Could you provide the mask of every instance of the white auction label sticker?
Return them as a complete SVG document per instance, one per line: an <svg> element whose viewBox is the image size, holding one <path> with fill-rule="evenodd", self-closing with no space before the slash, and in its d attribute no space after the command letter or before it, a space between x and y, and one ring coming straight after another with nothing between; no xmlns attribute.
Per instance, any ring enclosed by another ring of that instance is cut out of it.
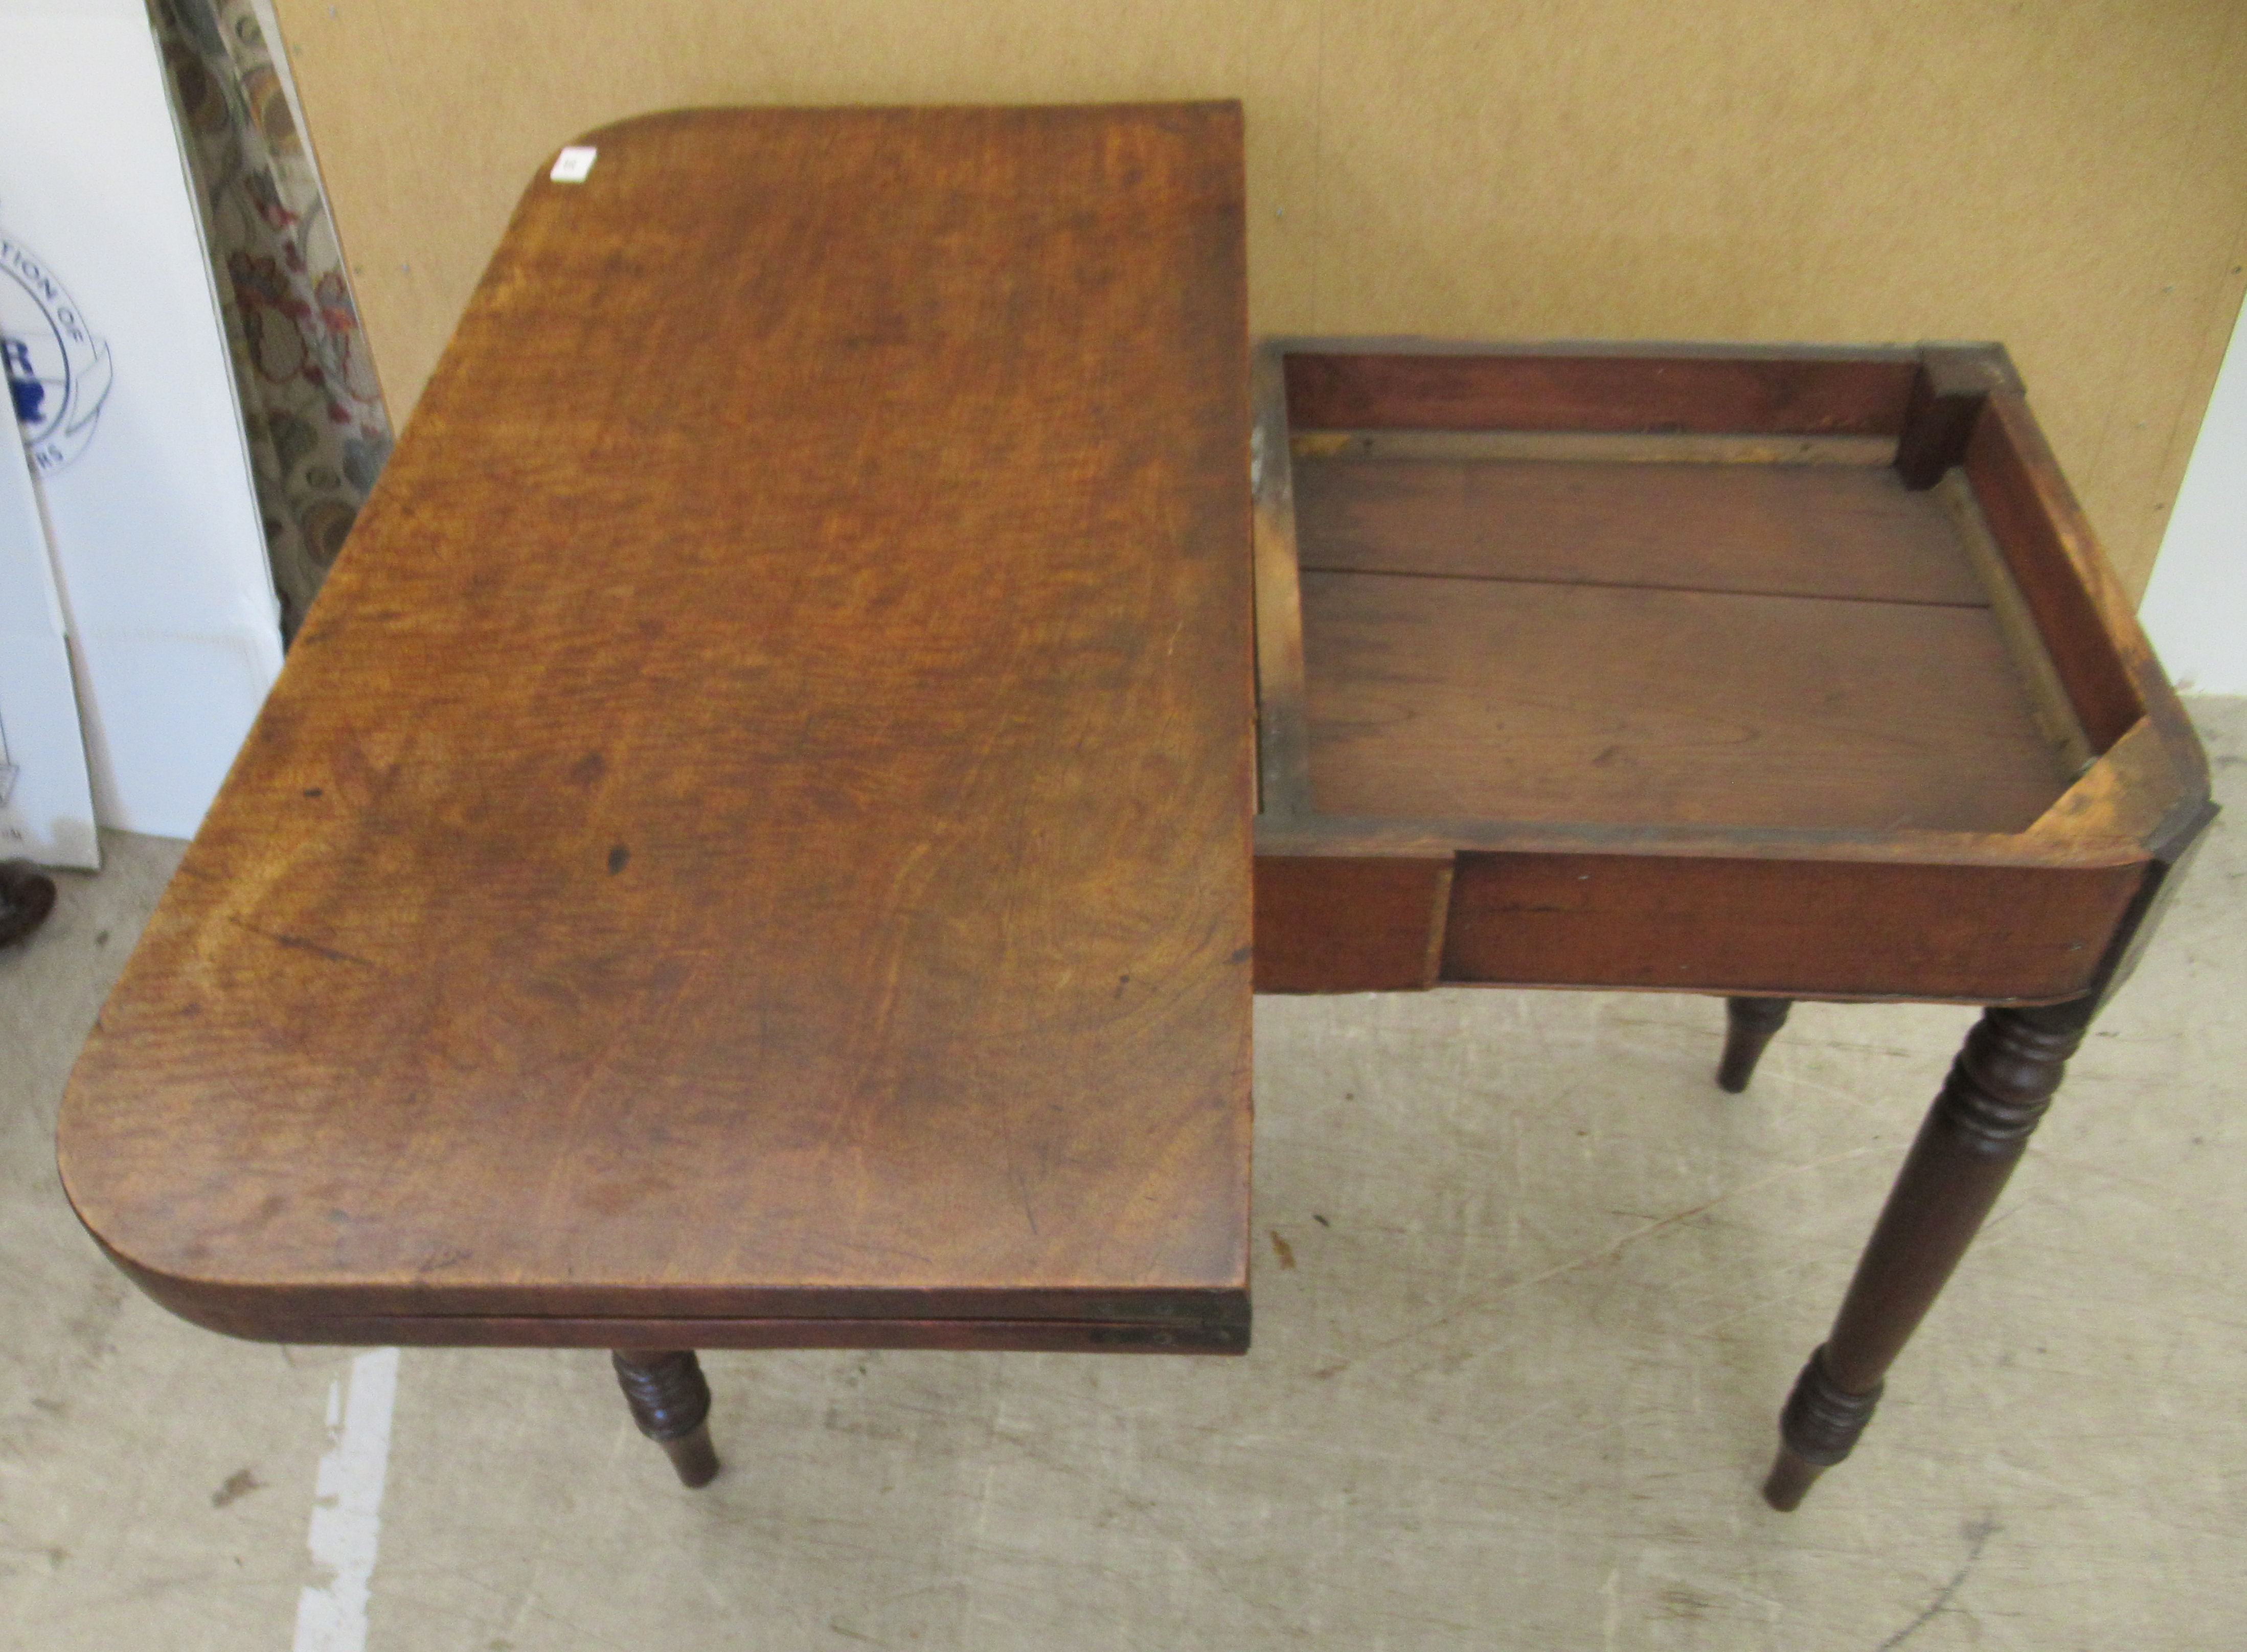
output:
<svg viewBox="0 0 2247 1652"><path fill-rule="evenodd" d="M562 149L549 174L553 181L562 182L577 182L583 181L589 175L598 154L598 147L586 146L571 146Z"/></svg>

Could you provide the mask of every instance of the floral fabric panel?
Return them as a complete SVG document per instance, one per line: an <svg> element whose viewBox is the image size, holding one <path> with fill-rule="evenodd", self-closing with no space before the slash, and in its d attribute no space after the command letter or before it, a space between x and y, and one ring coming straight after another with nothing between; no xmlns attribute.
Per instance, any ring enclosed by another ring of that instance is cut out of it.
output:
<svg viewBox="0 0 2247 1652"><path fill-rule="evenodd" d="M251 0L152 0L152 10L200 198L231 348L285 635L292 638L390 450L392 435L326 203Z"/></svg>

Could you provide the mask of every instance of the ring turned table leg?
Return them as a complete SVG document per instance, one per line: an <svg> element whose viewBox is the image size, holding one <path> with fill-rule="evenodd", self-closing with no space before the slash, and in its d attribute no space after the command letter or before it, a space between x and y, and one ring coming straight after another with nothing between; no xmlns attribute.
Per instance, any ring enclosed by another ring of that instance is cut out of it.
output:
<svg viewBox="0 0 2247 1652"><path fill-rule="evenodd" d="M1810 1358L1781 1415L1782 1447L1763 1491L1775 1509L1795 1509L1821 1471L1846 1457L1874 1411L1887 1370L1932 1303L1992 1206L2061 1080L2066 1062L2081 1041L2096 1004L2087 997L2052 1007L1990 1008L1972 1030L1920 1130L1868 1245L1828 1340Z"/></svg>
<svg viewBox="0 0 2247 1652"><path fill-rule="evenodd" d="M1786 1021L1793 1000L1780 998L1731 997L1726 1000L1728 1023L1726 1041L1717 1078L1719 1087L1730 1094L1740 1094L1747 1089L1758 1063L1767 1044Z"/></svg>
<svg viewBox="0 0 2247 1652"><path fill-rule="evenodd" d="M710 1391L693 1351L616 1350L611 1361L639 1431L663 1446L683 1484L691 1489L704 1486L715 1477L720 1465L710 1439L707 1419L711 1402Z"/></svg>

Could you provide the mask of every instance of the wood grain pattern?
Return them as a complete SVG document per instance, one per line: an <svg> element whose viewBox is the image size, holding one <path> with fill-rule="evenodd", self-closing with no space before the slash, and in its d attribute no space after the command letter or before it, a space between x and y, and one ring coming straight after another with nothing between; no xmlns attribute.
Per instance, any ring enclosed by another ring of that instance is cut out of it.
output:
<svg viewBox="0 0 2247 1652"><path fill-rule="evenodd" d="M2104 752L2146 713L2147 704L2118 641L2112 611L2129 611L2118 595L2100 590L2112 579L2080 524L2080 512L2018 393L1990 395L1966 448L1965 468L1977 501L2032 614L2093 748Z"/></svg>
<svg viewBox="0 0 2247 1652"><path fill-rule="evenodd" d="M1255 864L1256 991L1262 993L1328 993L1421 990L1435 984L1441 959L1452 872L1449 854L1413 857L1318 856L1287 857L1260 854Z"/></svg>
<svg viewBox="0 0 2247 1652"><path fill-rule="evenodd" d="M1608 351L1539 348L1416 348L1410 341L1383 341L1374 350L1336 342L1290 351L1285 359L1290 415L1295 427L1416 428L1710 433L1894 434L1901 432L1917 366L1909 352L1826 352L1745 347L1636 346Z"/></svg>
<svg viewBox="0 0 2247 1652"><path fill-rule="evenodd" d="M1591 855L1462 854L1456 860L1442 980L1503 985L1686 989L1738 995L1889 997L1991 1002L2057 1000L2085 991L2147 870L2142 857L2069 869Z"/></svg>
<svg viewBox="0 0 2247 1652"><path fill-rule="evenodd" d="M2109 833L2145 842L2160 835L2180 793L2187 789L2158 731L2150 719L2140 721L2090 765L2037 823L2032 834L2047 841L2069 841L2088 833Z"/></svg>
<svg viewBox="0 0 2247 1652"><path fill-rule="evenodd" d="M2000 389L2018 393L2023 387L2008 355L2000 345L1923 347L1895 461L1901 481L1915 491L1931 488L1964 459L1969 440L1989 394Z"/></svg>
<svg viewBox="0 0 2247 1652"><path fill-rule="evenodd" d="M1322 811L1339 815L1806 828L2019 831L2034 823L2068 783L2038 729L1995 625L1983 609L1349 573L1306 573L1303 584L1314 798Z"/></svg>
<svg viewBox="0 0 2247 1652"><path fill-rule="evenodd" d="M2020 592L2022 606L2034 618L2074 709L2086 716L2086 734L2120 734L2099 741L2100 755L2037 824L2036 835L2052 841L2093 834L2121 834L2141 843L2151 862L2140 891L2114 936L2091 991L2102 1004L2131 976L2186 864L2215 816L2206 754L2023 394L2008 391L1991 394L1969 441L1966 470ZM2134 706L2143 715L2124 724Z"/></svg>
<svg viewBox="0 0 2247 1652"><path fill-rule="evenodd" d="M1408 929L1420 910L1404 866L1417 865L1424 891L1438 867L1453 867L1438 934L1444 957L1436 983L1990 1002L2050 1001L2079 994L2114 966L2100 954L2130 923L2158 864L2130 837L1826 832L1314 818L1258 821L1259 990L1300 992L1410 989ZM1364 869L1384 864L1401 868L1376 881ZM1281 920L1266 934L1267 908Z"/></svg>
<svg viewBox="0 0 2247 1652"><path fill-rule="evenodd" d="M1386 430L1309 430L1295 432L1288 440L1297 459L1373 459L1501 460L1619 463L1891 466L1897 454L1897 439L1887 436L1772 434L1647 434L1566 431L1407 429Z"/></svg>
<svg viewBox="0 0 2247 1652"><path fill-rule="evenodd" d="M1960 543L1987 600L1991 616L2003 638L2017 679L2032 713L2063 773L2080 777L2098 756L2031 610L1962 470L1954 468L1945 472L1929 490L1950 517Z"/></svg>
<svg viewBox="0 0 2247 1652"><path fill-rule="evenodd" d="M644 1318L427 1314L297 1314L281 1321L270 1311L236 1314L197 1304L181 1316L207 1329L249 1340L323 1346L611 1348L620 1341L642 1344L667 1338L691 1341L703 1350L774 1351L820 1348L876 1348L941 1351L1246 1354L1252 1343L1244 1303L1236 1296L1226 1315L1171 1321L898 1317L885 1314L848 1318L710 1318L669 1314Z"/></svg>
<svg viewBox="0 0 2247 1652"><path fill-rule="evenodd" d="M1931 496L1865 465L1790 463L1784 437L1524 435L1474 427L1539 358L1561 399L1670 360L1662 347L1393 345L1302 340L1296 419L1358 420L1378 397L1420 386L1465 428L1323 428L1292 433L1315 814L1257 822L1260 909L1283 914L1259 978L1292 991L1407 980L1408 877L1383 863L1455 866L1442 930L1444 981L2038 1003L2100 988L2171 852L2205 819L2197 750L2027 412L2001 351L1977 345L1865 354L1712 349L1677 358L1740 372L1735 406L1790 385L1800 399L1842 367L1917 399L1923 456L1970 459ZM2073 625L2148 713L2095 756L2042 631L2048 616ZM1972 447L1994 426L2011 460L2015 546L2003 556L1973 492ZM2021 579L2076 588L2033 604ZM1661 406L1658 378L1636 391Z"/></svg>
<svg viewBox="0 0 2247 1652"><path fill-rule="evenodd" d="M2028 834L1810 829L1449 819L1402 819L1315 816L1257 818L1254 836L1258 857L1322 857L1438 859L1468 850L1496 854L1629 855L1690 859L1815 860L1847 864L2047 868L2063 870L2094 870L2145 859L2149 848L2132 833L2039 828Z"/></svg>
<svg viewBox="0 0 2247 1652"><path fill-rule="evenodd" d="M1254 424L1252 456L1259 723L1259 813L1277 816L1307 815L1311 808L1297 526L1301 517L1294 494L1293 468L1281 356L1268 345L1256 352L1252 389Z"/></svg>
<svg viewBox="0 0 2247 1652"><path fill-rule="evenodd" d="M2205 809L2209 797L2209 764L2198 737L2135 616L2134 605L2021 392L1992 393L1968 448L1967 467L1985 519L2003 513L2009 528L1996 534L2033 613L2063 634L2045 638L2066 677L2069 659L2058 657L2081 648L2086 656L2084 693L2105 705L2102 727L2119 727L2133 698L2155 730L2170 768L2168 823L2160 833L2181 848L2189 837L2177 835ZM2109 654L2128 683L2129 695L2118 694L2101 653Z"/></svg>
<svg viewBox="0 0 2247 1652"><path fill-rule="evenodd" d="M627 1336L614 1321L1095 1318L1094 1300L1240 1318L1246 1287L1252 685L1240 118L1236 106L690 113L605 127L585 183L534 182L241 758L87 1046L62 1112L61 1167L79 1212L142 1276L263 1335L322 1335L356 1319L401 1341L475 1319L604 1321L609 1346L719 1346L703 1329Z"/></svg>
<svg viewBox="0 0 2247 1652"><path fill-rule="evenodd" d="M1947 515L1935 501L1906 490L1894 469L1862 466L1337 458L1301 462L1294 468L1298 553L1304 570L1407 573L1977 606L1989 602Z"/></svg>
<svg viewBox="0 0 2247 1652"><path fill-rule="evenodd" d="M2188 810L2170 813L2147 847L2149 861L2143 881L2111 939L2106 954L2087 991L2101 1007L2131 979L2181 886L2220 809L2211 799L2188 800Z"/></svg>

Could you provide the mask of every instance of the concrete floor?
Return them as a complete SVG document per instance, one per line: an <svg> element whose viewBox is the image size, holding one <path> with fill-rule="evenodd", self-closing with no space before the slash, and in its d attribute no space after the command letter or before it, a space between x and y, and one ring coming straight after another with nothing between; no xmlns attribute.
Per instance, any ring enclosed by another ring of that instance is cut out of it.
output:
<svg viewBox="0 0 2247 1652"><path fill-rule="evenodd" d="M75 1225L51 1169L51 1118L70 1061L178 855L177 844L120 836L30 945L0 956L0 1648L496 1652L658 1648L1257 1649L1260 1648L2195 1649L2247 1645L2247 1138L2246 701L2197 704L2230 807L2144 968L2097 1028L1992 1225L1902 1362L1863 1449L1788 1518L1757 1499L1779 1400L1824 1327L1895 1163L1971 1014L1942 1007L1802 1007L1745 1099L1711 1085L1722 1011L1700 998L1472 992L1258 1004L1257 1346L1246 1360L831 1353L709 1357L725 1475L690 1495L631 1429L600 1354L406 1350L386 1414L380 1356L236 1344L177 1322L126 1286ZM372 1553L363 1643L347 1597Z"/></svg>

